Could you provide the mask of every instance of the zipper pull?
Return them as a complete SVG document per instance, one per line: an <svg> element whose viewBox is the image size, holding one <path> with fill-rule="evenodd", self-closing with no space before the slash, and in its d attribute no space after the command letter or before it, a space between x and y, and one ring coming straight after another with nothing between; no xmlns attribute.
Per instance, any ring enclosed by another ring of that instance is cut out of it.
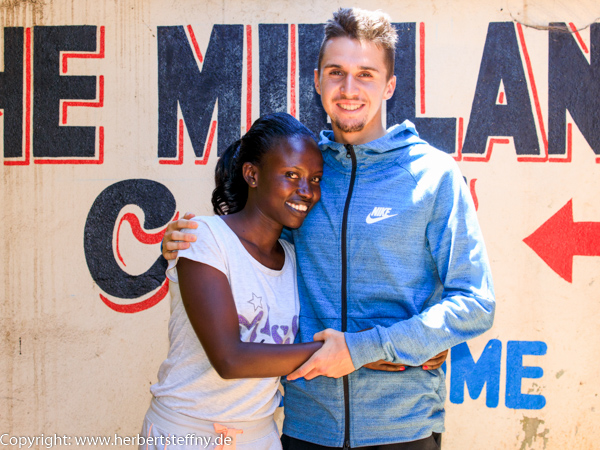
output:
<svg viewBox="0 0 600 450"><path fill-rule="evenodd" d="M346 151L346 157L351 159L352 155L351 151L353 151L353 146L351 144L347 144L345 145Z"/></svg>
<svg viewBox="0 0 600 450"><path fill-rule="evenodd" d="M349 440L346 440L344 444L343 450L346 450L350 449L350 444Z"/></svg>

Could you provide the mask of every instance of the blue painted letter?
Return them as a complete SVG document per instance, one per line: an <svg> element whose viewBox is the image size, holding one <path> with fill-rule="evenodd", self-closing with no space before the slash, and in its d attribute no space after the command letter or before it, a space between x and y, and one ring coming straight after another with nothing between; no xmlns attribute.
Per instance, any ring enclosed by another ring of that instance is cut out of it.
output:
<svg viewBox="0 0 600 450"><path fill-rule="evenodd" d="M543 377L543 369L535 366L523 366L522 355L545 355L547 350L547 346L544 342L536 341L531 342L525 341L509 341L507 344L507 369L506 392L505 404L508 408L519 409L542 409L546 403L545 396L534 394L523 394L521 391L521 380L524 378L530 378L534 379Z"/></svg>
<svg viewBox="0 0 600 450"><path fill-rule="evenodd" d="M451 368L450 391L450 402L457 404L462 404L464 400L464 384L466 383L471 399L477 399L481 393L485 384L486 386L486 406L493 408L498 406L499 400L499 394L501 359L502 345L501 341L493 339L489 341L477 363L474 362L467 344L463 343L456 346L451 349Z"/></svg>

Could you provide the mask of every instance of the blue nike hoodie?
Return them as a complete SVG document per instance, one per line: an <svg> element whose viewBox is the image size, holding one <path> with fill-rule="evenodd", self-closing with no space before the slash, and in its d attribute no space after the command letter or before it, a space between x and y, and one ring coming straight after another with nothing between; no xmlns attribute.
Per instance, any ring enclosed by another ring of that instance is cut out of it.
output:
<svg viewBox="0 0 600 450"><path fill-rule="evenodd" d="M413 441L444 431L445 380L442 369L427 371L418 366L440 352L483 333L492 326L495 304L489 263L470 193L454 159L420 139L411 122L406 121L389 129L384 137L366 144L351 146L333 142L333 131L322 131L319 144L325 161L321 200L312 210L301 228L291 233L297 254L298 284L301 306L297 342L310 342L316 332L329 328L343 331L356 371L340 379L318 377L310 381L303 379L285 383L285 419L283 432L289 436L331 447L355 447ZM381 359L410 366L403 372L385 372L361 368L365 364Z"/></svg>

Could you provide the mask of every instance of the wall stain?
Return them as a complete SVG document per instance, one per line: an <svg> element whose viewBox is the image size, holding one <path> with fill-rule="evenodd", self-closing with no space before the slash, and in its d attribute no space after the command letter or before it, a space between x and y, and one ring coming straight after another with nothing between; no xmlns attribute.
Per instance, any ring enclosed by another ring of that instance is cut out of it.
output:
<svg viewBox="0 0 600 450"><path fill-rule="evenodd" d="M530 28L543 31L554 31L565 32L565 28L546 25L541 25L529 23L525 21L515 17L511 12L510 16L514 23L518 23L524 27ZM600 17L593 19L589 24L576 28L577 32L584 30L590 27L591 25L600 21ZM573 33L570 29L566 32Z"/></svg>
<svg viewBox="0 0 600 450"><path fill-rule="evenodd" d="M23 4L42 5L45 4L45 0L2 0L0 3L1 8L2 7L14 7L19 6Z"/></svg>
<svg viewBox="0 0 600 450"><path fill-rule="evenodd" d="M537 432L541 425L546 422L537 418L530 418L524 416L522 420L521 419L522 428L525 434L523 441L521 443L520 450L526 450L526 448L533 448L533 444L538 441L539 437L543 442L543 448L545 449L548 441L547 437L546 437L550 430L545 427L543 431Z"/></svg>
<svg viewBox="0 0 600 450"><path fill-rule="evenodd" d="M528 391L527 394L533 394L531 393L540 394L541 392L541 388L537 383L533 383L531 387Z"/></svg>
<svg viewBox="0 0 600 450"><path fill-rule="evenodd" d="M29 26L44 25L44 6L53 0L0 0L0 25L5 26Z"/></svg>
<svg viewBox="0 0 600 450"><path fill-rule="evenodd" d="M558 22L566 22L562 18L547 13L547 9L542 6L544 2L537 0L507 0L506 11L514 23L517 23L524 27L530 28L542 31L555 31L572 33L587 29L593 24L600 20L600 15L592 20L587 19L593 14L597 15L599 10L594 7L595 11L589 11L586 18L580 17L573 17L573 23L582 22L586 25L579 26L574 32L569 29L561 28L548 25L549 23ZM591 0L589 4L595 4Z"/></svg>
<svg viewBox="0 0 600 450"><path fill-rule="evenodd" d="M560 370L560 371L556 373L556 378L559 379L565 372L564 370Z"/></svg>

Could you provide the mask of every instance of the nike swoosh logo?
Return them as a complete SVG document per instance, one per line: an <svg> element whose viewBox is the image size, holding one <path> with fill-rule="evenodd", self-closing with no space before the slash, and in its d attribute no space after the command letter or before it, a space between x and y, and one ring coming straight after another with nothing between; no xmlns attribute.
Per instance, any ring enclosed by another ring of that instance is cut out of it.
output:
<svg viewBox="0 0 600 450"><path fill-rule="evenodd" d="M368 224L372 224L385 219L393 217L398 215L399 214L390 215L379 217L372 217L371 214L369 214L366 219L366 223Z"/></svg>

